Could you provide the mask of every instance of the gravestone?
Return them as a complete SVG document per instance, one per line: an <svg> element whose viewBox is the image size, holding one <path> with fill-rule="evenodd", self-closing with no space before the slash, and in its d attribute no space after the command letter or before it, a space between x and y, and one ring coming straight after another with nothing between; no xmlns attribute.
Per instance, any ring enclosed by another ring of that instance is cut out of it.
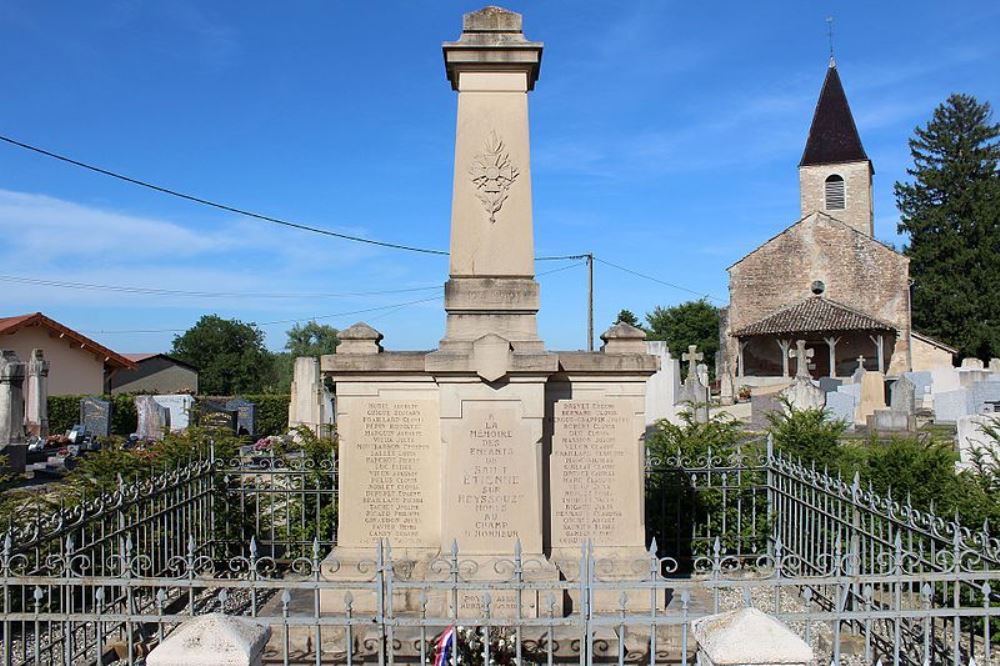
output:
<svg viewBox="0 0 1000 666"><path fill-rule="evenodd" d="M993 411L993 404L1000 400L1000 381L984 381L975 384L969 389L970 407L971 413L983 413Z"/></svg>
<svg viewBox="0 0 1000 666"><path fill-rule="evenodd" d="M880 409L867 416L866 423L868 430L874 432L911 432L916 430L916 417L911 413L907 413L890 409Z"/></svg>
<svg viewBox="0 0 1000 666"><path fill-rule="evenodd" d="M192 411L195 405L195 401L194 397L188 394L166 394L153 396L154 400L170 412L170 428L171 432L180 432L186 430L189 426L191 422Z"/></svg>
<svg viewBox="0 0 1000 666"><path fill-rule="evenodd" d="M893 412L910 415L914 413L916 408L916 387L914 383L904 375L892 384L891 389L890 407Z"/></svg>
<svg viewBox="0 0 1000 666"><path fill-rule="evenodd" d="M963 370L984 370L984 364L982 360L978 358L972 357L967 357L962 360L960 368Z"/></svg>
<svg viewBox="0 0 1000 666"><path fill-rule="evenodd" d="M826 399L825 410L831 420L837 420L846 422L852 429L855 424L855 415L857 407L857 401L855 396L849 392L843 391L834 391L826 394Z"/></svg>
<svg viewBox="0 0 1000 666"><path fill-rule="evenodd" d="M965 388L937 394L934 398L934 421L941 423L956 423L960 417L974 413L971 404L970 392Z"/></svg>
<svg viewBox="0 0 1000 666"><path fill-rule="evenodd" d="M256 436L256 426L255 422L256 404L242 398L235 398L227 402L225 406L227 410L237 411L237 434L241 435Z"/></svg>
<svg viewBox="0 0 1000 666"><path fill-rule="evenodd" d="M825 406L825 392L811 378L808 366L809 359L813 356L815 350L806 348L806 341L797 339L795 349L789 351L789 358L796 358L796 376L791 385L782 391L780 395L787 401L790 407L797 410L820 409Z"/></svg>
<svg viewBox="0 0 1000 666"><path fill-rule="evenodd" d="M199 427L221 431L231 434L236 434L238 422L238 411L233 409L228 409L225 404L204 400L199 402L197 406L198 423Z"/></svg>
<svg viewBox="0 0 1000 666"><path fill-rule="evenodd" d="M660 369L647 380L646 388L645 409L646 414L645 421L647 433L662 419L674 419L678 413L675 407L678 400L681 388L679 360L672 357L665 341L645 341L647 352L659 360Z"/></svg>
<svg viewBox="0 0 1000 666"><path fill-rule="evenodd" d="M111 435L112 415L112 403L95 397L86 397L80 400L80 416L79 423L84 426L85 431L95 437L107 437Z"/></svg>
<svg viewBox="0 0 1000 666"><path fill-rule="evenodd" d="M6 350L0 350L0 447L5 447L13 444L18 445L24 442L24 407L23 386L26 370L25 363L21 362L14 351Z"/></svg>
<svg viewBox="0 0 1000 666"><path fill-rule="evenodd" d="M939 366L930 369L929 371L932 377L932 394L936 397L937 394L956 390L961 388L961 382L959 376L959 372L956 368L949 366Z"/></svg>
<svg viewBox="0 0 1000 666"><path fill-rule="evenodd" d="M1000 374L1000 358L991 358L989 363L988 370L992 373L996 373Z"/></svg>
<svg viewBox="0 0 1000 666"><path fill-rule="evenodd" d="M328 427L334 423L334 415L328 407L329 393L322 378L319 359L312 357L299 357L295 359L289 409L289 431L299 427L305 427L317 434L327 434ZM340 336L341 344L348 344L347 350L341 349L339 353L348 353L356 341L376 331L363 324L356 324L341 332Z"/></svg>
<svg viewBox="0 0 1000 666"><path fill-rule="evenodd" d="M693 415L696 422L703 423L709 421L710 393L707 383L703 383L698 368L698 362L704 358L704 354L697 351L697 346L691 345L682 355L682 359L688 363L687 375L681 389L679 397L679 404L682 405L681 411L690 411Z"/></svg>
<svg viewBox="0 0 1000 666"><path fill-rule="evenodd" d="M863 425L867 424L867 419L878 410L886 409L885 396L885 385L883 373L875 371L861 371L860 376L860 396L856 418L856 423Z"/></svg>
<svg viewBox="0 0 1000 666"><path fill-rule="evenodd" d="M973 414L959 417L956 422L957 430L956 438L960 461L959 468L968 468L975 458L976 449L985 449L990 451L995 455L1000 456L1000 450L996 449L997 443L984 431L984 427L1000 425L993 416L982 414Z"/></svg>
<svg viewBox="0 0 1000 666"><path fill-rule="evenodd" d="M781 391L773 391L764 393L757 389L752 392L750 401L751 405L751 429L756 430L763 430L769 427L770 423L767 415L774 412L784 412L784 406L781 401Z"/></svg>
<svg viewBox="0 0 1000 666"><path fill-rule="evenodd" d="M161 441L170 427L170 411L155 401L154 396L148 395L135 396L135 402L137 413L137 435L140 440Z"/></svg>
<svg viewBox="0 0 1000 666"><path fill-rule="evenodd" d="M933 374L929 371L916 371L914 372L907 372L902 375L914 383L915 405L916 409L933 409Z"/></svg>
<svg viewBox="0 0 1000 666"><path fill-rule="evenodd" d="M49 362L45 360L43 349L33 349L27 367L27 374L25 396L25 422L27 435L44 439L49 435L48 411L47 410Z"/></svg>
<svg viewBox="0 0 1000 666"><path fill-rule="evenodd" d="M819 386L825 393L835 392L844 383L842 379L830 377L822 377L818 380Z"/></svg>

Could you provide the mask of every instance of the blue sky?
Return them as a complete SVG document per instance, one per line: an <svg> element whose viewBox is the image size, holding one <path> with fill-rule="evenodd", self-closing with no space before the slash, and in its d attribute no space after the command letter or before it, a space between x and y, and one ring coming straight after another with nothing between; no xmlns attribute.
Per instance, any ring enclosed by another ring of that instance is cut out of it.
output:
<svg viewBox="0 0 1000 666"><path fill-rule="evenodd" d="M950 92L966 92L1000 106L1000 5L988 2L813 2L572 2L513 2L506 6L524 14L527 38L546 42L540 80L530 99L536 248L539 255L588 253L726 301L726 267L798 218L797 165L827 62L826 15L834 14L837 62L864 144L876 167L876 236L899 245L892 188L910 162L906 140ZM434 248L447 248L456 100L444 76L440 42L458 38L462 13L480 6L453 2L176 2L24 3L0 0L0 133L157 183L260 212L342 232ZM384 332L387 349L432 349L444 332L441 301L327 317L434 297L436 290L357 296L337 294L435 287L447 280L447 259L366 247L274 226L169 198L0 144L0 275L52 280L232 294L224 297L133 294L0 282L0 316L40 310L121 352L166 351L175 333L210 312L258 323L317 318L341 328L363 318ZM586 271L579 265L541 277L540 331L551 349L582 349L586 340ZM596 265L596 325L598 336L624 306L638 313L690 299L692 294ZM288 323L263 324L271 348L281 348Z"/></svg>

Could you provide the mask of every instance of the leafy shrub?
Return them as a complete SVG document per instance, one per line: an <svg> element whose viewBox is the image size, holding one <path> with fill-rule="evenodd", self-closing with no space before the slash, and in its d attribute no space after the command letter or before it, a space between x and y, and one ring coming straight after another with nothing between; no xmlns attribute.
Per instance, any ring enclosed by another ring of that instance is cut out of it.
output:
<svg viewBox="0 0 1000 666"><path fill-rule="evenodd" d="M80 422L80 402L88 395L60 395L49 396L47 401L50 433L61 434L67 431ZM109 401L112 405L111 430L112 434L124 437L137 431L137 413L134 401L135 394L123 394L95 396L103 400Z"/></svg>
<svg viewBox="0 0 1000 666"><path fill-rule="evenodd" d="M848 426L844 421L830 419L823 408L798 409L793 407L789 401L783 400L784 409L780 411L773 411L767 414L769 425L768 432L773 437L775 449L790 458L833 465L837 460L840 447L840 441Z"/></svg>

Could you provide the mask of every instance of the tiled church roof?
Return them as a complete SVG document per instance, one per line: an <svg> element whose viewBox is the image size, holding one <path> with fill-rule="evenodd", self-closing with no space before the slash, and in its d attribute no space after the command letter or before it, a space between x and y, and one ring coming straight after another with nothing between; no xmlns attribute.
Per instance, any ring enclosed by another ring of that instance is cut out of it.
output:
<svg viewBox="0 0 1000 666"><path fill-rule="evenodd" d="M734 337L843 331L858 331L895 330L895 327L856 310L822 297L814 296L777 312L732 333Z"/></svg>
<svg viewBox="0 0 1000 666"><path fill-rule="evenodd" d="M835 65L831 60L816 107L803 155L799 166L818 165L845 162L864 161L869 159L863 147L843 88Z"/></svg>

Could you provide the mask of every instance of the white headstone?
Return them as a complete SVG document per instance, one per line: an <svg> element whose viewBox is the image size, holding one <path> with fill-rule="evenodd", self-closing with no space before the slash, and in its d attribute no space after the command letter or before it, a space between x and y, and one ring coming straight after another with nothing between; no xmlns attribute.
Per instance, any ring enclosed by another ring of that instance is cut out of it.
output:
<svg viewBox="0 0 1000 666"><path fill-rule="evenodd" d="M984 370L984 364L982 360L978 358L972 357L967 357L962 360L961 365L961 369L966 370Z"/></svg>
<svg viewBox="0 0 1000 666"><path fill-rule="evenodd" d="M155 401L154 396L148 395L135 396L135 402L137 413L137 434L140 439L157 441L162 440L164 435L170 429L170 413L168 409Z"/></svg>
<svg viewBox="0 0 1000 666"><path fill-rule="evenodd" d="M658 420L675 418L677 412L675 405L680 393L680 376L679 361L671 356L665 341L646 341L647 352L660 359L660 369L647 380L645 404L647 428L654 425Z"/></svg>
<svg viewBox="0 0 1000 666"><path fill-rule="evenodd" d="M792 384L781 392L781 396L788 400L790 405L796 410L821 409L826 405L826 394L817 383L807 377L798 374Z"/></svg>
<svg viewBox="0 0 1000 666"><path fill-rule="evenodd" d="M171 432L178 432L186 430L190 424L191 413L195 403L193 396L186 394L153 395L155 402L168 410L170 414L170 428Z"/></svg>
<svg viewBox="0 0 1000 666"><path fill-rule="evenodd" d="M260 666L263 662L263 652L271 633L270 626L245 618L229 616L217 613L197 616L186 621L164 639L148 656L145 663L149 666Z"/></svg>
<svg viewBox="0 0 1000 666"><path fill-rule="evenodd" d="M291 387L291 398L289 408L289 429L291 430L303 425L318 434L322 434L326 427L333 424L334 418L332 398L322 379L319 359L315 357L299 357L295 359L293 381Z"/></svg>
<svg viewBox="0 0 1000 666"><path fill-rule="evenodd" d="M826 394L826 402L825 409L831 420L837 420L846 422L853 427L857 403L857 399L851 392L838 390Z"/></svg>

